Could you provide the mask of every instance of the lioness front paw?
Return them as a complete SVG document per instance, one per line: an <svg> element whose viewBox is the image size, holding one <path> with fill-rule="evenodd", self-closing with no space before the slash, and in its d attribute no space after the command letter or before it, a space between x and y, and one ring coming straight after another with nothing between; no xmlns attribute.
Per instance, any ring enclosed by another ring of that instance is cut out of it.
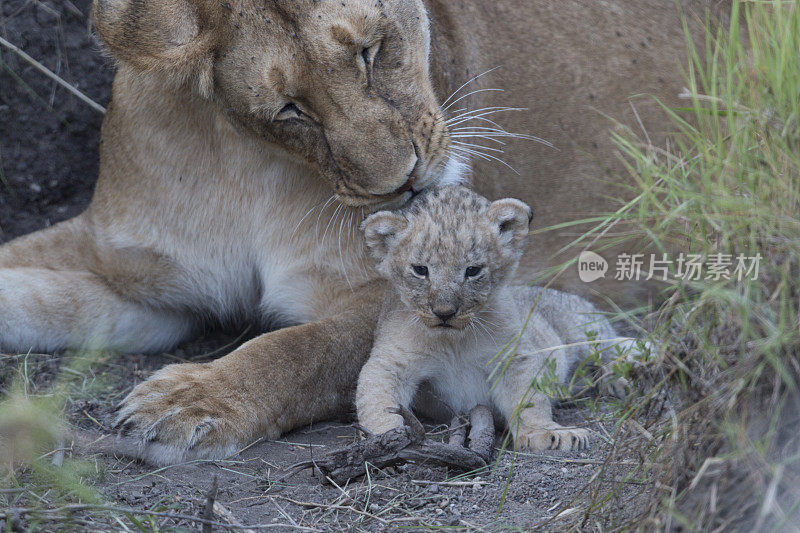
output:
<svg viewBox="0 0 800 533"><path fill-rule="evenodd" d="M192 459L219 459L235 453L259 430L271 438L277 438L280 432L261 429L254 409L242 391L229 384L211 364L176 364L164 367L138 386L121 402L115 424L122 433L138 439L140 458L157 465L173 464Z"/></svg>
<svg viewBox="0 0 800 533"><path fill-rule="evenodd" d="M548 449L559 450L578 450L587 449L589 445L589 436L592 434L589 430L581 428L571 428L559 426L552 427L532 428L522 428L516 433L514 441L516 450L526 450L539 451Z"/></svg>

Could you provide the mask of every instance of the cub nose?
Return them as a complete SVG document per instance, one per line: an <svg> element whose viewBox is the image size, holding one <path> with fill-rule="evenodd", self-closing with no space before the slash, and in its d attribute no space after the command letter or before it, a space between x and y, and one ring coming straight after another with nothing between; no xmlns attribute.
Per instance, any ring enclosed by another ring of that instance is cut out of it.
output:
<svg viewBox="0 0 800 533"><path fill-rule="evenodd" d="M458 308L453 306L453 307L436 308L432 308L433 314L437 316L444 324L450 319L456 315Z"/></svg>

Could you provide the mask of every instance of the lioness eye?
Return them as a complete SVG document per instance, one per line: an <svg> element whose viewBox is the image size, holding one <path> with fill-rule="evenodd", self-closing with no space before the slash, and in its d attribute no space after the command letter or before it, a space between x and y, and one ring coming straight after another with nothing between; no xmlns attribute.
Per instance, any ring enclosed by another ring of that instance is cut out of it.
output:
<svg viewBox="0 0 800 533"><path fill-rule="evenodd" d="M466 268L465 273L465 277L469 278L477 276L482 270L483 266L470 266Z"/></svg>
<svg viewBox="0 0 800 533"><path fill-rule="evenodd" d="M412 269L415 275L416 275L423 278L428 276L428 269L426 266L420 265L412 265Z"/></svg>
<svg viewBox="0 0 800 533"><path fill-rule="evenodd" d="M288 103L276 114L275 119L278 120L287 120L300 118L304 116L304 114L296 104L292 103Z"/></svg>
<svg viewBox="0 0 800 533"><path fill-rule="evenodd" d="M380 42L379 42L371 46L363 48L361 52L361 57L365 65L369 67L371 66L380 47Z"/></svg>

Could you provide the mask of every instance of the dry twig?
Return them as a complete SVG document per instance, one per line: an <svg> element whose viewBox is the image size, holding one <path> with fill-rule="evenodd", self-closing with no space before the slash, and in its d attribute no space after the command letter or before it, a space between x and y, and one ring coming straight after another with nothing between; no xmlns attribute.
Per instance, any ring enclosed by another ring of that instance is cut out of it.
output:
<svg viewBox="0 0 800 533"><path fill-rule="evenodd" d="M402 415L406 423L403 427L397 428L380 435L369 435L364 439L330 452L313 461L305 461L292 466L282 479L286 479L300 470L316 467L322 474L323 479L328 478L338 484L365 475L367 463L380 468L409 462L422 463L434 463L465 472L485 467L491 455L494 439L494 427L489 409L483 406L478 406L469 414L472 425L470 433L470 447L463 447L463 436L456 432L448 444L426 439L423 426L410 411L404 408L397 409L397 413Z"/></svg>

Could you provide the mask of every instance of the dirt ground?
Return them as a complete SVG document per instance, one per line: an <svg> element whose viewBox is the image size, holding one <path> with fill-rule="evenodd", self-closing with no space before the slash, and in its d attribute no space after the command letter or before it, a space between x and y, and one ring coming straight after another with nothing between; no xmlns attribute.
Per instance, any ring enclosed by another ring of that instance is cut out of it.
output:
<svg viewBox="0 0 800 533"><path fill-rule="evenodd" d="M152 511L175 515L201 516L214 475L218 478L217 500L230 514L215 513L215 521L259 529L339 531L346 530L380 531L393 528L466 530L471 531L528 530L538 527L548 530L559 530L560 519L549 521L558 515L568 518L586 497L585 486L604 461L612 424L597 421L603 416L574 408L555 408L555 419L563 424L589 426L595 430L590 449L582 452L496 453L496 459L486 470L467 474L425 464L410 464L387 470L369 468L369 476L340 487L324 483L308 469L278 482L292 464L318 457L357 438L357 431L351 421L329 421L298 430L273 441L256 441L239 454L222 461L195 461L167 468L155 468L126 458L97 455L81 458L90 464L85 482L93 486L112 507L138 510L141 517ZM72 427L110 434L114 407L134 386L163 365L183 361L207 361L228 351L239 339L216 333L213 340L202 339L160 356L104 356L88 370L72 377L73 384L67 403L67 419ZM55 355L2 356L0 387L7 392L13 380L24 380L30 395L46 393L58 375L65 358ZM120 528L110 514L72 513L73 524L99 530ZM145 530L199 529L199 525L185 518L158 515ZM27 494L0 494L0 509L24 507L33 503ZM432 438L444 438L447 427L428 425L427 430ZM23 513L14 524L21 530L32 524ZM46 529L64 529L63 520L42 523ZM131 520L120 512L118 517L131 528ZM629 513L621 504L617 520ZM621 500L636 504L635 494Z"/></svg>
<svg viewBox="0 0 800 533"><path fill-rule="evenodd" d="M89 458L95 473L86 479L111 507L138 509L142 515L121 512L99 515L83 511L71 513L76 527L89 529L196 530L200 525L177 515L198 516L215 475L219 483L218 502L231 514L217 513L214 519L235 529L236 523L280 530L383 530L393 528L446 528L476 530L529 529L535 526L558 530L558 522L548 522L555 514L568 515L584 495L583 489L605 459L612 424L600 424L585 410L557 407L554 417L563 424L589 425L596 431L590 451L525 454L502 453L490 469L467 476L423 464L409 465L385 472L371 467L368 478L340 487L323 484L306 470L277 485L272 483L288 466L354 440L356 431L349 421L333 421L298 430L275 441L257 442L238 455L223 461L191 463L159 470L127 459L98 456ZM0 53L0 243L78 214L88 204L98 168L98 144L102 115L73 96L4 47ZM0 4L0 36L19 47L104 107L109 101L113 68L89 30L90 0L3 0ZM108 432L113 406L138 383L164 364L185 360L207 360L225 353L238 342L235 335L217 333L161 356L107 356L81 376L67 403L68 421L76 427ZM59 355L0 355L0 384L3 396L22 371L30 394L45 394L58 374L62 359ZM0 510L29 505L32 499L11 488L0 491ZM17 530L32 524L23 512L8 521ZM149 511L160 513L149 522L133 521ZM64 529L64 523L48 522L44 529ZM443 428L428 428L435 435L443 435Z"/></svg>

